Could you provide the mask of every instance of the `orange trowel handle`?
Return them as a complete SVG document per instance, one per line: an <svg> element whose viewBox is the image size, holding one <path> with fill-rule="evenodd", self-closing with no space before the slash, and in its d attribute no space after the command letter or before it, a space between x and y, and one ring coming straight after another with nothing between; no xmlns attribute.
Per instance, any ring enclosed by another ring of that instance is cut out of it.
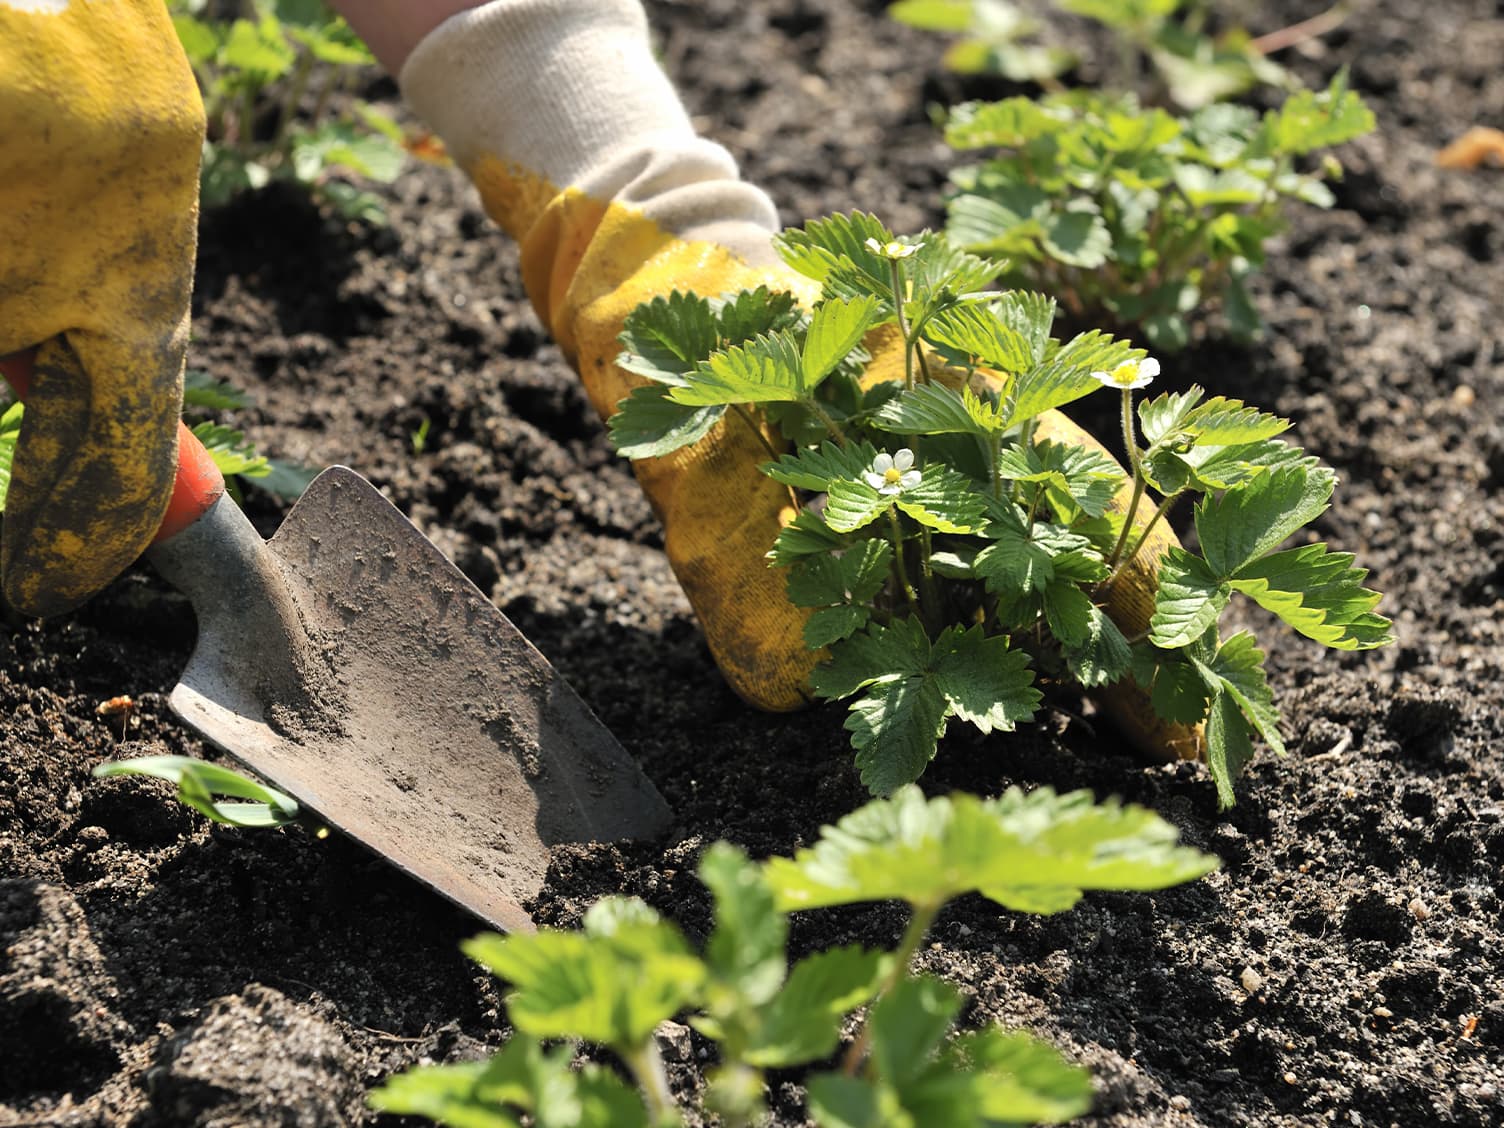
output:
<svg viewBox="0 0 1504 1128"><path fill-rule="evenodd" d="M165 515L153 543L162 542L191 526L211 508L224 492L225 486L223 476L202 444L186 425L179 420L177 476ZM0 359L0 373L23 401L30 388L34 353L29 350Z"/></svg>

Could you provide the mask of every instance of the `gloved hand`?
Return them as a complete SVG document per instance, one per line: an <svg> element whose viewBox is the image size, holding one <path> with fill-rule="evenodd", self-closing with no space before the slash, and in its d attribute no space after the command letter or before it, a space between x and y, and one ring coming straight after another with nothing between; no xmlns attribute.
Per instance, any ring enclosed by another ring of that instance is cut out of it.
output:
<svg viewBox="0 0 1504 1128"><path fill-rule="evenodd" d="M173 484L196 233L198 170L204 128L203 109L193 76L160 0L0 0L0 357L37 347L0 543L0 573L6 599L22 612L43 616L68 610L93 594L135 559L156 532Z"/></svg>
<svg viewBox="0 0 1504 1128"><path fill-rule="evenodd" d="M766 283L813 302L819 288L778 262L769 241L780 225L766 195L741 180L726 151L698 137L652 54L644 18L636 0L605 0L587 5L561 0L496 0L439 25L420 42L401 68L402 91L477 185L488 213L519 241L524 282L542 320L581 374L588 396L605 418L640 380L615 367L623 321L637 304L678 289L710 296ZM807 677L819 656L806 650L801 634L805 614L785 598L783 574L763 560L781 525L797 512L787 491L754 470L766 456L758 436L737 416L729 416L705 440L663 458L636 460L633 467L664 526L667 555L705 631L713 655L733 688L753 705L781 711L802 704ZM1043 426L1086 438L1057 412ZM1165 755L1164 737L1138 725L1146 744ZM340 4L360 33L362 4Z"/></svg>

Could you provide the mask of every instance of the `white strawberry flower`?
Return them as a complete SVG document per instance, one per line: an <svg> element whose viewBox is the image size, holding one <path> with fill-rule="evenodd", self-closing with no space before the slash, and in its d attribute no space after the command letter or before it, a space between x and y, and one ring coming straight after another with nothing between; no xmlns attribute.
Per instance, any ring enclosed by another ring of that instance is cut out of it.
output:
<svg viewBox="0 0 1504 1128"><path fill-rule="evenodd" d="M1099 382L1110 388L1133 390L1147 387L1160 372L1160 364L1154 357L1147 357L1140 360L1128 360L1118 365L1110 371L1098 371L1091 373Z"/></svg>
<svg viewBox="0 0 1504 1128"><path fill-rule="evenodd" d="M919 249L919 245L906 243L896 240L889 241L885 243L873 237L869 237L865 242L865 246L872 252L890 260L900 260L914 255Z"/></svg>
<svg viewBox="0 0 1504 1128"><path fill-rule="evenodd" d="M902 448L893 454L879 453L874 460L870 469L864 472L863 476L868 485L883 495L894 496L918 486L922 479L922 471L913 467L914 455L911 449Z"/></svg>

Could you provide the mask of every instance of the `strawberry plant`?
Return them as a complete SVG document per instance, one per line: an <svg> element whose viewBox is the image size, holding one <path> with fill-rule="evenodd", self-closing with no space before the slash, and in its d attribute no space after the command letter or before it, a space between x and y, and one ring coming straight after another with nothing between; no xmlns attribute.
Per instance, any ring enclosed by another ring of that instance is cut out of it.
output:
<svg viewBox="0 0 1504 1128"><path fill-rule="evenodd" d="M954 170L947 231L953 241L972 252L1005 258L1004 285L1037 287L1060 298L1072 314L1104 323L1140 326L1151 344L1164 350L1182 347L1188 340L1187 314L1198 308L1220 306L1234 335L1250 339L1261 326L1244 281L1264 260L1264 246L1284 226L1282 212L1291 199L1326 208L1335 201L1323 178L1341 171L1329 157L1318 172L1301 171L1298 160L1371 131L1374 117L1340 73L1324 92L1299 92L1263 115L1244 107L1216 103L1183 118L1158 109L1142 109L1132 97L1083 92L957 106L945 125L946 140L955 150L985 153L983 161Z"/></svg>
<svg viewBox="0 0 1504 1128"><path fill-rule="evenodd" d="M929 800L908 787L827 827L814 847L757 865L726 842L705 851L698 873L714 899L714 925L699 951L680 930L636 897L607 897L587 911L582 931L475 937L464 946L468 955L511 985L507 1011L515 1032L502 1050L486 1061L418 1068L391 1079L371 1097L376 1108L470 1128L628 1128L682 1124L653 1035L660 1022L682 1016L717 1049L704 1104L728 1128L756 1123L763 1116L766 1069L807 1069L808 1114L821 1126L946 1125L952 1128L1062 1121L1089 1111L1092 1090L1086 1073L1028 1034L991 1029L953 1033L964 999L958 990L912 967L932 924L947 901L974 892L1014 912L1055 913L1071 908L1087 890L1150 890L1190 881L1215 869L1217 859L1176 844L1176 831L1150 811L1114 803L1095 805L1088 793L1008 792L993 801L962 795ZM908 905L910 921L895 951L845 947L817 952L790 966L785 952L790 912L889 899ZM602 1064L575 1061L579 1043L612 1051L636 1087ZM865 1007L855 1035L840 1049L847 1016Z"/></svg>
<svg viewBox="0 0 1504 1128"><path fill-rule="evenodd" d="M1051 338L1056 302L1038 292L981 290L997 269L933 233L898 239L871 216L854 212L785 231L775 242L786 263L822 284L822 296L807 313L769 289L715 297L678 293L639 306L626 321L620 365L645 378L609 421L614 444L628 458L658 457L695 442L716 426L753 427L770 452L760 469L799 499L801 510L770 547L770 564L786 569L788 598L810 611L804 641L827 654L811 680L819 698L850 701L847 724L862 780L881 795L920 777L952 719L989 732L1011 730L1037 713L1042 680L1096 690L1129 679L1147 691L1160 718L1181 725L1205 724L1205 752L1222 804L1233 801L1232 781L1251 754L1253 734L1282 752L1277 714L1253 637L1242 631L1223 639L1216 624L1235 591L1252 599L1310 638L1337 649L1365 649L1389 642L1389 625L1351 556L1318 544L1278 547L1327 509L1336 475L1283 439L1287 421L1197 388L1134 403L1159 369L1142 349L1094 329L1063 342ZM1119 398L1126 471L1052 411L1105 388ZM1137 560L1172 507L1193 499L1200 547ZM1132 594L1153 604L1143 622L1116 621Z"/></svg>
<svg viewBox="0 0 1504 1128"><path fill-rule="evenodd" d="M1144 90L1153 102L1171 102L1190 111L1231 98L1260 85L1292 87L1291 76L1265 53L1287 44L1288 36L1281 32L1255 41L1242 27L1229 27L1214 35L1207 32L1212 5L1206 0L1054 0L1055 9L1093 22L1108 32L1115 48L1111 84L1124 91ZM904 0L889 7L889 14L902 23L959 37L945 55L945 65L958 73L996 74L1015 82L1035 82L1049 89L1058 87L1055 78L1080 63L1080 54L1042 38L1043 27L1008 0ZM1340 21L1327 19L1322 28Z"/></svg>
<svg viewBox="0 0 1504 1128"><path fill-rule="evenodd" d="M375 64L369 51L321 0L259 0L236 8L235 18L220 18L210 0L170 0L174 26L200 84L209 126L201 168L201 195L205 205L221 204L244 190L261 187L274 178L295 181L346 218L382 223L386 214L378 198L350 181L349 175L384 183L394 180L406 158L400 128L385 115L351 95L351 87L361 68ZM330 112L336 102L348 108L337 115Z"/></svg>

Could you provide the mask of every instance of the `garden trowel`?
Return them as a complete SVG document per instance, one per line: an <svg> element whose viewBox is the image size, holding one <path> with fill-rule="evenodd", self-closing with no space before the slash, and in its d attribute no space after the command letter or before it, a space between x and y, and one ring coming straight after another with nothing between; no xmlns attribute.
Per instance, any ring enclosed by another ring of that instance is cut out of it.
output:
<svg viewBox="0 0 1504 1128"><path fill-rule="evenodd" d="M534 928L522 904L540 889L554 844L654 836L666 826L671 813L651 782L553 667L459 570L365 479L343 466L326 470L311 484L271 540L264 542L224 489L222 477L189 429L181 426L178 480L163 532L146 556L193 604L200 627L195 651L169 701L175 712L202 735L323 819L490 924L509 932Z"/></svg>

